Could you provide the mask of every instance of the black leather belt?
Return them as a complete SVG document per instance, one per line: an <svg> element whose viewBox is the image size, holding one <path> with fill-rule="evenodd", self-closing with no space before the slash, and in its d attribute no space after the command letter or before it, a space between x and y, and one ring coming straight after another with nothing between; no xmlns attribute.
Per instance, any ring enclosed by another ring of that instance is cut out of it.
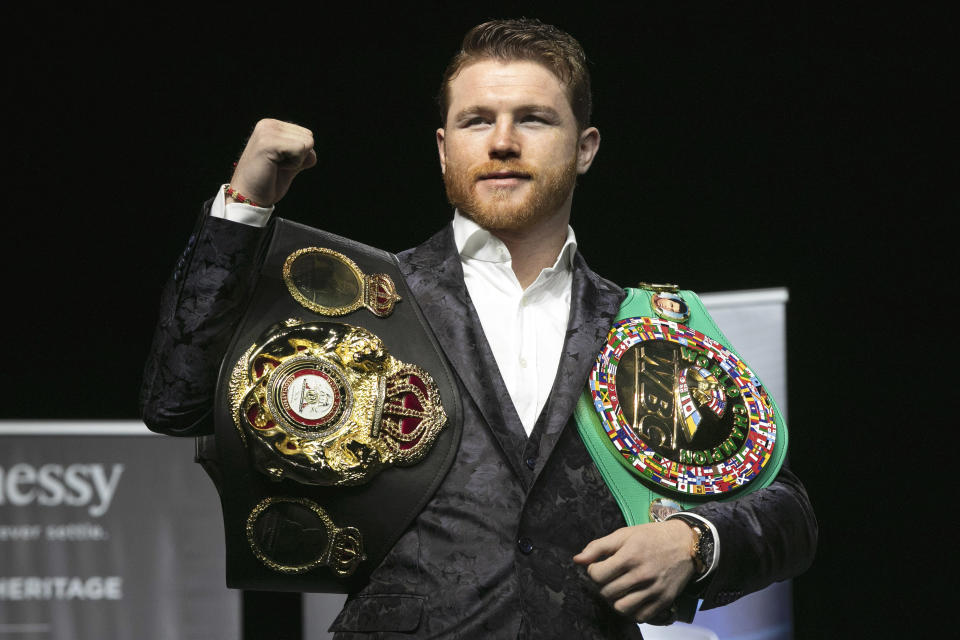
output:
<svg viewBox="0 0 960 640"><path fill-rule="evenodd" d="M255 590L350 592L359 589L431 497L454 460L463 426L455 378L404 280L394 255L344 238L281 219L275 219L245 314L227 351L218 380L215 411L215 438L222 476L220 490L225 526L228 587Z"/></svg>

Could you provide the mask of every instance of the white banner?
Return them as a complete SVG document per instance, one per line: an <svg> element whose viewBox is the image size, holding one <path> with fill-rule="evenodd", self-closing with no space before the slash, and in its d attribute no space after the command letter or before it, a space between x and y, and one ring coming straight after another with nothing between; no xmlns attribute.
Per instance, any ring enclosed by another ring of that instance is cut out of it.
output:
<svg viewBox="0 0 960 640"><path fill-rule="evenodd" d="M68 640L145 639L237 639L240 633L239 594L225 588L223 531L216 489L193 460L194 440L154 436L140 423L37 423L0 423L0 640L20 638Z"/></svg>

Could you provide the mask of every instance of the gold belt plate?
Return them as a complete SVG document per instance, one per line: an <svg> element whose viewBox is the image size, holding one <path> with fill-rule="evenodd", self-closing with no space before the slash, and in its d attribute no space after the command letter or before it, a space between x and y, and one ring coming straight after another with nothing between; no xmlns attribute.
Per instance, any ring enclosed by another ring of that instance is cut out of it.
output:
<svg viewBox="0 0 960 640"><path fill-rule="evenodd" d="M262 342L251 345L234 366L228 390L233 421L252 453L255 467L275 480L287 478L309 485L342 486L363 484L386 467L412 465L424 457L447 422L436 383L426 370L392 357L378 336L364 328L342 323L313 322L291 319L272 328Z"/></svg>

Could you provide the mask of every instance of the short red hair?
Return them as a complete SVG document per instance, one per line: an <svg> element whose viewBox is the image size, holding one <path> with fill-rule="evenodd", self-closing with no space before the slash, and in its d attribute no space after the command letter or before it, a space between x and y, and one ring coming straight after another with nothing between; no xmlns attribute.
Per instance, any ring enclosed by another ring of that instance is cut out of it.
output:
<svg viewBox="0 0 960 640"><path fill-rule="evenodd" d="M564 31L535 19L518 19L489 21L473 27L465 36L460 50L450 61L444 73L438 99L441 121L445 127L450 101L449 91L451 82L464 67L484 59L492 59L505 61L526 60L540 63L554 73L565 86L573 113L581 130L589 126L592 108L590 77L586 65L586 56L580 43Z"/></svg>

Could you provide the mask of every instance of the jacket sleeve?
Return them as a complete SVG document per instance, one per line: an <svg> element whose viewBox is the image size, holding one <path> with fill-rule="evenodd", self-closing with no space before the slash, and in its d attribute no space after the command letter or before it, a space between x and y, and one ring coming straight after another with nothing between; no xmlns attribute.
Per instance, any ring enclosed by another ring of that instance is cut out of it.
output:
<svg viewBox="0 0 960 640"><path fill-rule="evenodd" d="M701 505L690 510L709 520L716 528L720 543L720 552L717 567L701 597L704 601L701 609L708 609L727 604L747 594L763 588L774 582L791 578L805 571L813 561L817 542L818 530L816 519L805 489L797 477L784 465L775 481L769 486L731 502L713 502Z"/></svg>
<svg viewBox="0 0 960 640"><path fill-rule="evenodd" d="M215 387L221 362L231 337L240 319L254 273L259 246L265 234L264 229L209 216L211 200L204 205L193 233L162 293L159 318L151 350L146 363L140 398L140 404L143 421L152 431L177 436L196 436L213 433L212 411Z"/></svg>

